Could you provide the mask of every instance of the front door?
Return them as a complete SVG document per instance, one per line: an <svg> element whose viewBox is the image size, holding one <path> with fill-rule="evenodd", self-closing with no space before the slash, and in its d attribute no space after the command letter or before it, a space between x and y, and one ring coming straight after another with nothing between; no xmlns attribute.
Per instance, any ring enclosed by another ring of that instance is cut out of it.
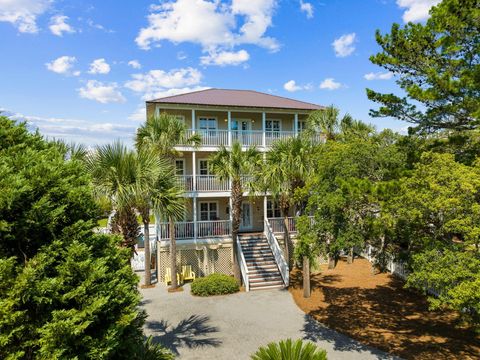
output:
<svg viewBox="0 0 480 360"><path fill-rule="evenodd" d="M243 202L242 205L242 210L240 226L240 230L243 231L251 230L252 228L252 207L250 202Z"/></svg>
<svg viewBox="0 0 480 360"><path fill-rule="evenodd" d="M232 119L232 134L233 140L237 140L243 145L248 146L252 145L252 132L251 134L252 126L252 121L249 119Z"/></svg>

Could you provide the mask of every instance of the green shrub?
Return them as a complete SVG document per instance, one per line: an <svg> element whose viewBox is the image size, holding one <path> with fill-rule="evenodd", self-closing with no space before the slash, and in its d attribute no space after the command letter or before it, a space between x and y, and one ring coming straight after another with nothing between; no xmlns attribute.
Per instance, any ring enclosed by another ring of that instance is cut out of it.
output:
<svg viewBox="0 0 480 360"><path fill-rule="evenodd" d="M251 356L251 359L256 360L326 360L327 358L325 350L319 348L314 344L310 342L303 342L300 339L293 342L291 339L287 339L278 343L273 342L264 347L260 347L256 353Z"/></svg>
<svg viewBox="0 0 480 360"><path fill-rule="evenodd" d="M191 294L199 296L206 296L228 294L234 293L239 291L239 286L234 278L230 276L223 274L215 273L202 278L198 278L192 282L191 287Z"/></svg>

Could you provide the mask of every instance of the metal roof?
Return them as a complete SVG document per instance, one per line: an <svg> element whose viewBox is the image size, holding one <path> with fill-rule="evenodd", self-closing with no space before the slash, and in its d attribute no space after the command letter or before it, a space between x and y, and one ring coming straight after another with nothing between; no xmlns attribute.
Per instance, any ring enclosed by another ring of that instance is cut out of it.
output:
<svg viewBox="0 0 480 360"><path fill-rule="evenodd" d="M183 94L165 97L146 102L148 103L183 104L196 105L227 106L264 108L292 109L301 110L318 110L324 108L319 105L264 93L248 90L240 90L218 89L212 88L210 89L202 90Z"/></svg>

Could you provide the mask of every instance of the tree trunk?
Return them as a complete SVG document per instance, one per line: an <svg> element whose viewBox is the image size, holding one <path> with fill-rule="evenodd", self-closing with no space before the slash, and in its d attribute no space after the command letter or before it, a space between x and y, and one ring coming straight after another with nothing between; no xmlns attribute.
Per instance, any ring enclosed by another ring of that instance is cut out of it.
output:
<svg viewBox="0 0 480 360"><path fill-rule="evenodd" d="M241 214L241 210L242 198L243 192L241 186L240 181L234 180L232 182L232 210L232 230L233 252L233 270L234 276L238 283L241 284L241 273L240 269L239 260L237 254L239 244L238 243L238 236Z"/></svg>
<svg viewBox="0 0 480 360"><path fill-rule="evenodd" d="M306 298L310 297L311 293L310 278L310 267L309 258L306 256L304 256L303 259L303 294L304 298Z"/></svg>
<svg viewBox="0 0 480 360"><path fill-rule="evenodd" d="M353 248L352 246L349 250L349 253L347 257L347 262L348 264L352 264L354 259L354 255Z"/></svg>
<svg viewBox="0 0 480 360"><path fill-rule="evenodd" d="M145 266L145 286L150 286L151 284L151 255L149 237L149 209L145 209L142 213L142 218L144 229L144 244Z"/></svg>
<svg viewBox="0 0 480 360"><path fill-rule="evenodd" d="M121 211L119 215L118 221L123 237L123 246L132 249L132 256L135 252L135 246L137 242L138 237L140 234L139 229L139 225L136 216L135 212L130 207Z"/></svg>
<svg viewBox="0 0 480 360"><path fill-rule="evenodd" d="M335 256L331 254L328 254L328 269L330 269L330 270L335 268Z"/></svg>
<svg viewBox="0 0 480 360"><path fill-rule="evenodd" d="M175 225L173 217L170 216L169 219L170 241L170 245L171 267L171 289L175 289L178 287L177 278L177 271L176 252L177 254L176 248L175 229Z"/></svg>

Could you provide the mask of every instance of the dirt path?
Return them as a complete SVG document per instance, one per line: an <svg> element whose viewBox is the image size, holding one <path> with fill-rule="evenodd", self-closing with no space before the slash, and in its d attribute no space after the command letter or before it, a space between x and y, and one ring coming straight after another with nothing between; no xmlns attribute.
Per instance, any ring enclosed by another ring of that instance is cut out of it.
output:
<svg viewBox="0 0 480 360"><path fill-rule="evenodd" d="M330 328L336 330L370 346L375 347L407 359L480 359L480 337L459 325L457 315L452 312L430 312L425 297L414 292L403 289L403 282L395 277L385 274L372 275L370 263L364 259L357 259L350 266L344 261L340 261L334 270L328 270L326 266L322 266L321 273L312 276L312 297L303 299L301 272L294 270L292 274L292 284L290 291L296 303L302 310Z"/></svg>

